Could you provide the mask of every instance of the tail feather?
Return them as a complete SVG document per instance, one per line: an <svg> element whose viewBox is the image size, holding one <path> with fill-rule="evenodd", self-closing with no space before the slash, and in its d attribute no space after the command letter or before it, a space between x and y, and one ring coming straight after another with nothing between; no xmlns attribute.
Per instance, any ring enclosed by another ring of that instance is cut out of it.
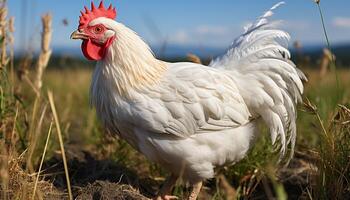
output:
<svg viewBox="0 0 350 200"><path fill-rule="evenodd" d="M261 117L270 129L271 139L273 144L279 139L281 157L285 155L287 148L290 147L290 159L293 154L296 140L296 104L301 101L301 96L303 92L303 85L302 80L307 80L304 75L295 65L290 59L291 55L288 49L288 43L290 38L289 34L276 28L277 22L269 22L268 18L273 15L273 10L285 3L282 2L275 5L254 23L246 28L244 34L235 40L231 47L225 55L213 61L210 66L223 69L230 71L233 79L235 80L242 95L251 112L257 117Z"/></svg>

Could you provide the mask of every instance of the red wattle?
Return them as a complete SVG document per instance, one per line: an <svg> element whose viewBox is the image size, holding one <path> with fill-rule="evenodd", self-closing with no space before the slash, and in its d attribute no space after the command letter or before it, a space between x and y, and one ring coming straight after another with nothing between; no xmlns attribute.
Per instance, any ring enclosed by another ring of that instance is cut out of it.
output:
<svg viewBox="0 0 350 200"><path fill-rule="evenodd" d="M93 42L89 39L90 40L83 40L82 45L81 44L82 51L85 57L89 60L93 60L97 61L103 59L104 56L106 51L105 47L100 45Z"/></svg>
<svg viewBox="0 0 350 200"><path fill-rule="evenodd" d="M91 60L98 61L104 58L108 48L113 42L115 38L115 35L107 40L105 44L98 44L94 42L89 39L87 40L83 40L81 47L84 55L88 60Z"/></svg>

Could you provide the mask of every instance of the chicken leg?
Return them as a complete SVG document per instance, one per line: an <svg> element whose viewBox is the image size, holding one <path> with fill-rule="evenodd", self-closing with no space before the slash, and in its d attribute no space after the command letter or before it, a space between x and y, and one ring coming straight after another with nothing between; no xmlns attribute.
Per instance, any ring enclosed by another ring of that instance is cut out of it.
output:
<svg viewBox="0 0 350 200"><path fill-rule="evenodd" d="M188 198L188 200L196 200L198 196L202 186L202 182L199 182L197 183L193 185L192 184L192 189L190 194Z"/></svg>
<svg viewBox="0 0 350 200"><path fill-rule="evenodd" d="M175 186L176 182L178 178L178 176L171 174L165 181L159 192L155 198L155 200L168 200L179 199L175 196L172 196L170 195L174 186Z"/></svg>

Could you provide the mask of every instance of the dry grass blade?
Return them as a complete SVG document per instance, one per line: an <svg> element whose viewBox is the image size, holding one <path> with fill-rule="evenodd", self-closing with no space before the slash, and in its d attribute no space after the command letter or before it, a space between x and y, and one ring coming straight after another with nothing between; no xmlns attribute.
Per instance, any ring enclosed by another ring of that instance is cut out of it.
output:
<svg viewBox="0 0 350 200"><path fill-rule="evenodd" d="M19 110L18 106L17 104L16 109L14 119L13 125L11 133L11 148L9 153L11 154L9 155L13 155L14 152L12 152L16 150L14 150L15 148L15 144L16 140L15 139L16 126L17 118L18 118Z"/></svg>
<svg viewBox="0 0 350 200"><path fill-rule="evenodd" d="M9 178L8 164L9 156L5 146L5 142L2 140L0 140L0 171L1 177L0 181L1 187L0 186L1 190L0 198L1 196L5 199L7 198L7 194Z"/></svg>
<svg viewBox="0 0 350 200"><path fill-rule="evenodd" d="M35 85L38 90L40 90L42 86L42 77L43 73L46 68L52 52L49 46L50 46L51 39L52 35L52 27L51 29L52 23L52 16L49 14L45 14L42 18L43 32L42 30L41 52L38 59L36 71Z"/></svg>
<svg viewBox="0 0 350 200"><path fill-rule="evenodd" d="M41 160L39 168L37 173L35 182L33 191L32 198L34 200L35 198L36 191L40 175L40 174L44 160L46 154L49 141L51 134L53 122L51 122L50 125L48 132L48 133L44 149Z"/></svg>
<svg viewBox="0 0 350 200"><path fill-rule="evenodd" d="M10 68L11 82L14 83L15 83L14 60L14 44L15 40L14 35L15 30L14 25L15 18L13 17L12 16L9 20L8 28L9 30L9 36L10 52ZM12 88L12 93L14 93L14 85Z"/></svg>
<svg viewBox="0 0 350 200"><path fill-rule="evenodd" d="M48 91L48 96L51 108L54 118L58 136L61 150L64 167L66 179L69 198L71 200L73 199L71 188L69 175L67 162L65 152L62 136L61 130L56 109L54 102L53 93L50 91Z"/></svg>
<svg viewBox="0 0 350 200"><path fill-rule="evenodd" d="M199 64L202 64L202 61L201 60L197 55L193 54L187 54L187 59L191 62Z"/></svg>
<svg viewBox="0 0 350 200"><path fill-rule="evenodd" d="M332 59L335 60L335 56L328 48L324 48L323 51L323 53L320 64L320 76L323 77L327 74L328 70L328 68L330 64L332 61Z"/></svg>
<svg viewBox="0 0 350 200"><path fill-rule="evenodd" d="M329 130L329 134L321 141L320 146L320 160L318 164L319 171L316 190L317 199L326 199L330 198L335 199L348 199L350 190L349 183L350 178L349 177L349 170L350 162L349 158L350 146L349 138L350 134L350 127L348 122L350 121L350 109L344 105L339 105L338 104L339 108L335 116L330 119Z"/></svg>
<svg viewBox="0 0 350 200"><path fill-rule="evenodd" d="M0 57L1 61L0 65L0 69L4 67L8 62L9 60L7 57L7 27L7 19L6 21L8 11L6 5L5 7L4 3L0 9L0 31L1 49L1 53Z"/></svg>
<svg viewBox="0 0 350 200"><path fill-rule="evenodd" d="M34 104L33 113L31 117L30 131L29 134L30 143L28 157L27 155L28 164L31 166L32 166L32 157L34 153L34 151L37 145L40 140L42 126L43 126L45 119L47 107L47 103L43 104L43 107L39 119L37 119L39 113L38 112L39 107L41 102L39 96L36 97ZM29 170L31 170L31 172L34 172L33 168L29 166Z"/></svg>
<svg viewBox="0 0 350 200"><path fill-rule="evenodd" d="M306 99L303 103L304 107L305 110L303 111L309 112L311 114L315 115L317 117L317 121L318 121L322 129L323 134L328 138L328 133L325 127L325 125L318 111L316 106L313 104L311 102L307 97Z"/></svg>
<svg viewBox="0 0 350 200"><path fill-rule="evenodd" d="M28 83L33 89L36 94L36 98L34 104L31 121L30 128L30 132L28 135L30 143L28 159L27 160L27 168L32 172L34 171L32 165L32 158L37 142L40 132L40 126L36 127L33 125L35 124L41 98L40 98L42 83L42 78L44 71L47 66L49 59L51 55L51 51L49 47L51 40L52 33L51 28L52 18L50 14L47 14L42 17L42 24L43 28L41 41L42 45L40 54L38 58L35 80L33 84L27 76L23 76Z"/></svg>

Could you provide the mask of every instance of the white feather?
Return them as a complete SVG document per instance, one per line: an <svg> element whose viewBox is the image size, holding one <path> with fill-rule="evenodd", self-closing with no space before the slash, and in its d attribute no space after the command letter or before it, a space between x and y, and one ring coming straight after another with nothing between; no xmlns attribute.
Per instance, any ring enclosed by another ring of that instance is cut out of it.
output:
<svg viewBox="0 0 350 200"><path fill-rule="evenodd" d="M274 28L277 23L269 22L268 18L272 16L272 11L284 3L284 1L275 5L254 23L248 27L243 35L236 39L226 55L215 60L210 64L212 67L221 68L232 71L232 76L235 80L244 99L249 109L257 115L262 117L270 129L272 143L274 143L279 136L281 147L281 154L283 156L289 144L291 147L291 154L292 156L295 144L296 132L296 127L295 123L296 119L296 103L301 100L301 95L303 92L303 87L302 80L306 80L305 76L295 66L289 59L290 53L287 48L289 37L288 33Z"/></svg>

